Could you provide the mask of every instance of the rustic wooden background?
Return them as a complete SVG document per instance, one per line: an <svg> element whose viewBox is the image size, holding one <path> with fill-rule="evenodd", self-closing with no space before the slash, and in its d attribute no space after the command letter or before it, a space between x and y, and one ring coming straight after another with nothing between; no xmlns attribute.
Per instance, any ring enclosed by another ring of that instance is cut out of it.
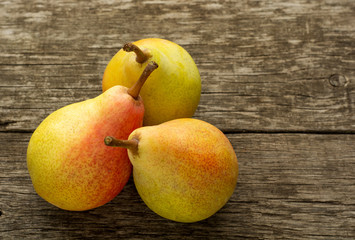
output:
<svg viewBox="0 0 355 240"><path fill-rule="evenodd" d="M42 1L37 0L0 0L0 239L180 239L355 239L355 1L351 0L210 0L171 1L105 0L90 1L76 0ZM41 199L34 191L26 167L26 149L31 134L41 121L54 110L71 103L94 97L101 93L101 80L106 64L125 42L149 37L158 37L171 40L181 45L192 55L200 70L202 81L202 93L200 105L194 117L210 122L223 130L235 148L239 161L240 173L235 193L225 207L209 219L193 224L176 223L159 217L149 210L140 199L131 180L121 193L111 202L99 208L85 212L71 212L60 210Z"/></svg>

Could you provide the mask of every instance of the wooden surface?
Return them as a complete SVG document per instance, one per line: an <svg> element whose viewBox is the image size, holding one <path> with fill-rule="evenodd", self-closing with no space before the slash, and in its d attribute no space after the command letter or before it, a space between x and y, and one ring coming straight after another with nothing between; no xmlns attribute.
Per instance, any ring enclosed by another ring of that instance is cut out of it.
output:
<svg viewBox="0 0 355 240"><path fill-rule="evenodd" d="M67 0L53 1L40 1L0 0L0 239L251 239L355 239L355 2L351 0L307 0L214 1L114 1L110 0L86 1ZM26 150L31 134L41 121L53 111L68 104L97 96L101 93L101 78L107 63L125 42L148 37L158 37L171 40L181 45L191 54L199 68L202 80L202 94L200 104L194 117L210 122L225 132L233 145L238 156L240 171L237 187L231 199L217 214L206 220L191 224L176 223L162 218L150 211L140 199L131 180L113 201L99 208L85 212L70 212L61 210L47 203L35 193L26 168Z"/></svg>

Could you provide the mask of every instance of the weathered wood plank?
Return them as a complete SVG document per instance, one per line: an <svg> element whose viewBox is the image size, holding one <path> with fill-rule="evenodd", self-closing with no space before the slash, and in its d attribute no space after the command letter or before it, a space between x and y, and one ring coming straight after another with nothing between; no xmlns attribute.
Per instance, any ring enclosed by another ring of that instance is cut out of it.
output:
<svg viewBox="0 0 355 240"><path fill-rule="evenodd" d="M180 239L355 239L355 211L355 149L355 24L355 2L351 0L302 0L224 1L220 0L164 1L99 0L95 1L64 1L46 2L38 0L24 1L0 1L0 239L81 239L85 238ZM49 205L34 192L26 168L26 149L31 133L48 114L62 106L96 96L101 92L101 78L107 63L124 42L136 40L148 37L161 37L177 42L189 51L199 67L203 83L201 102L195 117L205 120L230 133L249 131L249 134L227 134L236 150L240 165L240 175L236 192L226 206L210 219L194 224L179 224L160 218L149 210L139 198L131 180L120 195L104 206L87 212L66 212ZM294 134L274 134L277 132L294 132Z"/></svg>
<svg viewBox="0 0 355 240"><path fill-rule="evenodd" d="M293 131L354 132L355 112L355 5L355 1L305 1L228 1L216 0L207 2L201 1L127 1L115 2L102 0L93 2L79 1L58 1L51 3L39 1L23 1L15 0L10 2L0 0L0 131L32 131L52 111L67 104L96 96L101 92L100 82L106 64L124 42L149 37L160 37L172 40L180 44L190 52L200 69L203 85L201 103L195 116L212 123L226 131Z"/></svg>
<svg viewBox="0 0 355 240"><path fill-rule="evenodd" d="M58 209L45 202L33 190L26 166L25 154L30 133L0 133L0 212L0 238L9 239L71 239L96 238L165 239L296 239L355 239L355 209L355 151L354 147L355 135L299 134L227 134L236 151L239 160L240 172L236 191L225 207L212 217L204 221L191 224L181 224L163 219L151 212L140 199L131 180L121 193L111 202L99 208L85 212L69 212Z"/></svg>

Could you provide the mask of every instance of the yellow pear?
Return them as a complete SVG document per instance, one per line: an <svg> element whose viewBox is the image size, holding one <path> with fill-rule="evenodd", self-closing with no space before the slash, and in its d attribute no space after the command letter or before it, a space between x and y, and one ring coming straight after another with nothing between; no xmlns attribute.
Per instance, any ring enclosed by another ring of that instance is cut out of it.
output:
<svg viewBox="0 0 355 240"><path fill-rule="evenodd" d="M128 154L133 167L134 182L139 194L148 207L156 213L165 218L180 222L195 222L208 218L225 205L233 193L237 182L238 170L237 158L233 148L226 136L219 129L208 123L200 120L187 118L169 121L159 125L139 128L132 132L127 140L120 140L111 136L105 138L106 145L124 147L128 149Z"/></svg>
<svg viewBox="0 0 355 240"><path fill-rule="evenodd" d="M104 91L116 85L120 85L128 87L132 86L134 79L136 79L149 61L155 61L160 67L143 87L140 94L142 96L145 106L144 125L155 125L169 120L192 117L196 110L200 99L201 89L201 81L199 72L194 61L187 51L176 43L164 39L154 38L149 38L126 44L125 43L124 47L115 54L106 67L103 77L102 86Z"/></svg>
<svg viewBox="0 0 355 240"><path fill-rule="evenodd" d="M27 151L27 165L34 188L41 197L50 203L65 210L82 211L98 207L113 199L122 189L130 177L132 167L128 158L127 151L107 147L102 140L108 134L113 132L124 139L135 129L142 126L144 111L144 106L139 91L144 82L157 65L153 63L148 66L134 86L129 89L122 86L116 86L95 98L66 106L50 114L38 127L34 132L30 140Z"/></svg>

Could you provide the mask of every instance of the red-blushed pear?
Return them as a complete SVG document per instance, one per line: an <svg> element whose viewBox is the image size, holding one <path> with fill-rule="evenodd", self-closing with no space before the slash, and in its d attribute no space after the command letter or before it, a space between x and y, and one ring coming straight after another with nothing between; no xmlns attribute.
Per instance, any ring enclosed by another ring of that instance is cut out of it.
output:
<svg viewBox="0 0 355 240"><path fill-rule="evenodd" d="M132 132L127 140L122 140L109 136L104 139L105 145L123 147L128 149L129 158L133 166L133 175L136 188L142 199L150 209L159 215L168 219L180 222L195 222L208 218L225 205L233 193L237 182L238 170L238 164L235 152L227 137L218 129L212 125L201 120L187 118L169 121L159 125L139 128Z"/></svg>
<svg viewBox="0 0 355 240"><path fill-rule="evenodd" d="M152 60L156 62L159 66L154 75L143 87L140 94L143 99L145 107L144 125L155 125L170 120L181 118L188 118L193 116L197 108L200 99L201 89L201 81L199 72L194 61L187 51L176 43L167 40L156 38L147 38L131 43L125 44L122 49L115 54L106 67L103 77L102 86L104 91L115 85L122 85L128 87L133 84L132 79L136 79L142 71L147 63Z"/></svg>
<svg viewBox="0 0 355 240"><path fill-rule="evenodd" d="M142 126L144 111L144 106L139 91L147 78L157 67L157 63L150 63L146 68L134 86L129 89L122 86L116 86L95 98L65 106L49 115L38 127L34 132L30 140L27 151L27 164L34 188L41 197L50 203L65 210L80 211L91 209L101 206L113 199L123 188L130 176L132 167L125 149L109 148L103 143L102 139L113 132L121 138L127 138L134 129Z"/></svg>

